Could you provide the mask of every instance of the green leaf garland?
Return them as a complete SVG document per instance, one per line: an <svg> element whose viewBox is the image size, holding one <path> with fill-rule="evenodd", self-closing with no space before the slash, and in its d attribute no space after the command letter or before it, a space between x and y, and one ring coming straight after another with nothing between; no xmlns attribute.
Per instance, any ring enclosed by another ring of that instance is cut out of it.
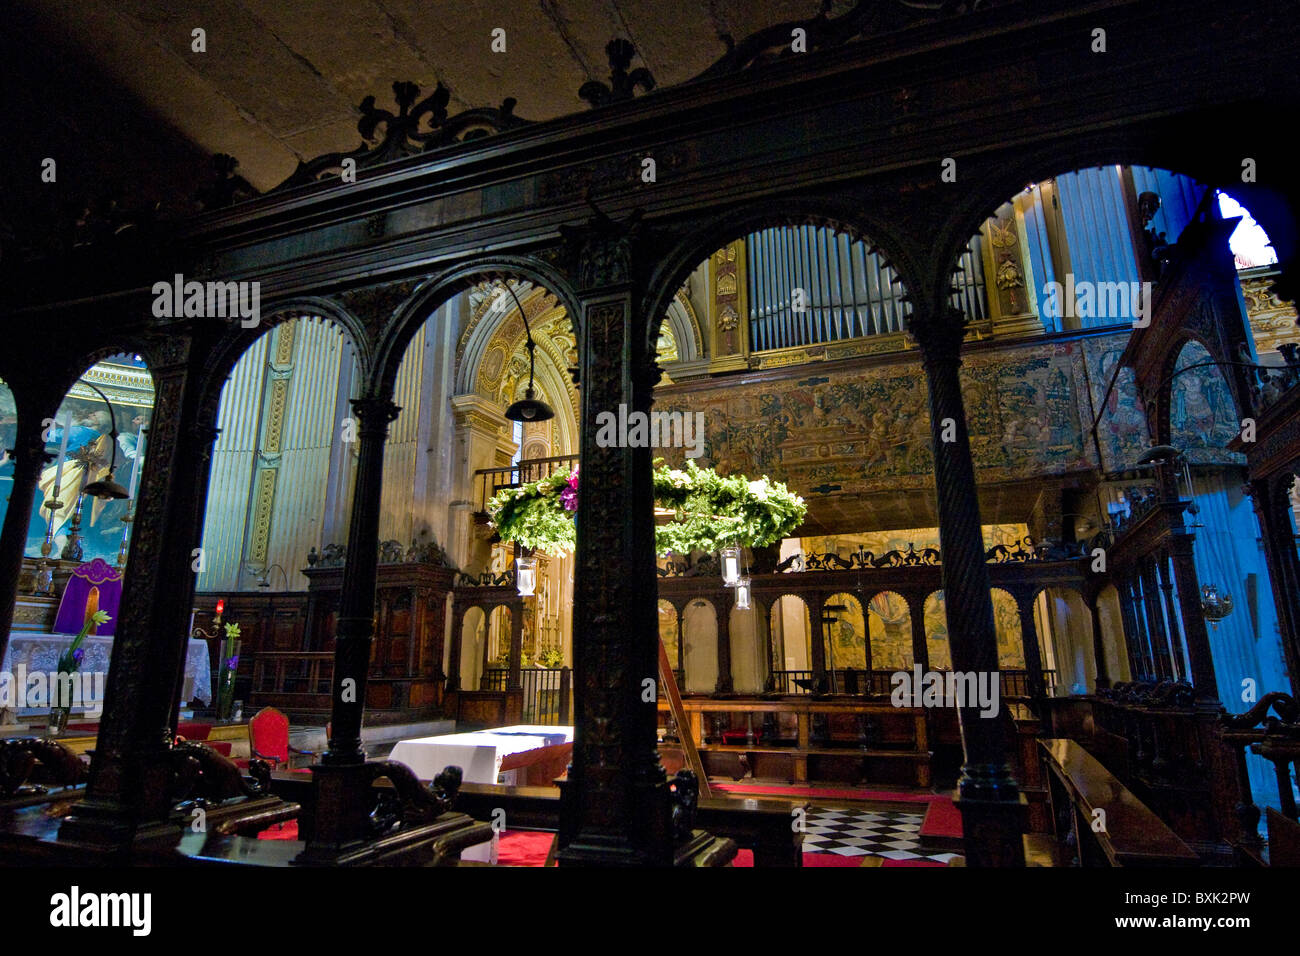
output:
<svg viewBox="0 0 1300 956"><path fill-rule="evenodd" d="M790 492L785 484L764 477L752 480L740 475L723 476L710 469L701 469L688 459L685 470L659 465L653 475L655 499L658 506L677 512L674 520L656 527L656 552L661 555L670 553L687 554L696 550L711 552L729 544L762 548L784 539L802 523L807 511L803 498ZM536 481L501 491L487 503L490 517L502 540L552 554L571 553L577 543L573 515L564 508L559 494L570 479L571 472L558 472Z"/></svg>

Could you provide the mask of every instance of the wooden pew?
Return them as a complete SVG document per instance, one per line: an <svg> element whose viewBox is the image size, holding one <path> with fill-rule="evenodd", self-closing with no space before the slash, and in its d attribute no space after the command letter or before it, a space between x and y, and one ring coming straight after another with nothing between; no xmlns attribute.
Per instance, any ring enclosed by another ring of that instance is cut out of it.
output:
<svg viewBox="0 0 1300 956"><path fill-rule="evenodd" d="M1146 866L1191 866L1200 864L1199 857L1162 821L1081 745L1069 738L1040 739L1041 754L1049 773L1052 812L1057 839L1063 843L1073 834L1081 866L1141 867ZM1104 819L1104 829L1094 831L1094 820ZM1104 811L1104 818L1097 815L1096 810Z"/></svg>

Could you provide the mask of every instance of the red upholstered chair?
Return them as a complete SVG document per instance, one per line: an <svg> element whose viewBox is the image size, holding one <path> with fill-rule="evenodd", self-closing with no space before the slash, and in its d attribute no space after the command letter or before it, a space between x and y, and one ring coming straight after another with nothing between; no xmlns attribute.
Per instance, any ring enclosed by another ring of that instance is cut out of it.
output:
<svg viewBox="0 0 1300 956"><path fill-rule="evenodd" d="M230 757L232 746L230 741L215 741L208 739L212 728L211 724L195 722L182 722L178 724L175 739L177 743L188 741L200 742L222 754L223 756Z"/></svg>
<svg viewBox="0 0 1300 956"><path fill-rule="evenodd" d="M295 748L289 744L289 720L285 714L273 707L265 707L251 718L248 725L251 757L264 760L271 764L273 770L291 769L290 764L293 755L316 757L316 753ZM237 764L246 768L249 761L238 760Z"/></svg>

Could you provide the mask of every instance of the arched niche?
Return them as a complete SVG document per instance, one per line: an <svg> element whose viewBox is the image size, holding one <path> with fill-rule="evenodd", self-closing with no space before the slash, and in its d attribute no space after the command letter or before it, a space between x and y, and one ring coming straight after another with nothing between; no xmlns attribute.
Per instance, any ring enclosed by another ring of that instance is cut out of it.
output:
<svg viewBox="0 0 1300 956"><path fill-rule="evenodd" d="M512 615L511 608L505 605L498 605L492 609L487 621L485 640L486 670L508 670L510 665L509 658L511 639Z"/></svg>
<svg viewBox="0 0 1300 956"><path fill-rule="evenodd" d="M760 693L764 689L768 673L768 656L766 652L766 641L765 614L751 601L751 607L742 609L733 605L730 609L728 621L732 686L736 693Z"/></svg>
<svg viewBox="0 0 1300 956"><path fill-rule="evenodd" d="M1025 668L1019 608L1013 596L1002 588L992 588L991 593L1000 667L1020 669ZM952 664L946 608L942 589L927 596L925 607L925 618L930 669L952 669Z"/></svg>
<svg viewBox="0 0 1300 956"><path fill-rule="evenodd" d="M486 636L486 616L482 608L475 606L467 609L463 617L459 638L461 642L460 665L460 687L465 690L477 690L482 676Z"/></svg>
<svg viewBox="0 0 1300 956"><path fill-rule="evenodd" d="M303 573L309 551L347 542L358 428L349 402L362 387L356 352L342 325L319 315L292 314L272 317L273 328L252 342L234 366L221 392L217 423L220 430L213 449L202 537L204 564L196 584L198 591L221 592L255 589L264 575L275 589L305 590L308 583Z"/></svg>
<svg viewBox="0 0 1300 956"><path fill-rule="evenodd" d="M822 609L825 619L834 618L823 623L823 636L826 667L829 675L829 684L832 694L849 692L844 672L852 669L855 673L856 692L861 693L865 688L865 671L869 670L867 625L860 600L853 594L842 592L832 595L824 601Z"/></svg>
<svg viewBox="0 0 1300 956"><path fill-rule="evenodd" d="M680 363L692 363L708 357L707 344L704 338L695 303L692 299L692 288L698 286L701 303L705 292L703 277L696 280L694 276L686 281L674 296L660 325L655 348L656 360L664 373L661 384L669 383L675 367Z"/></svg>
<svg viewBox="0 0 1300 956"><path fill-rule="evenodd" d="M718 624L715 608L711 602L703 599L694 599L688 604L683 614L683 664L685 672L685 690L690 693L711 693L716 689L719 671L717 650Z"/></svg>
<svg viewBox="0 0 1300 956"><path fill-rule="evenodd" d="M1045 676L1055 670L1055 685L1059 693L1085 694L1096 687L1095 649L1091 613L1080 594L1073 588L1043 588L1037 595L1033 604L1040 647L1040 658Z"/></svg>
<svg viewBox="0 0 1300 956"><path fill-rule="evenodd" d="M556 412L555 418L526 428L545 430L543 434L525 434L526 441L543 441L553 456L578 452L578 391L568 370L578 364L577 344L572 321L557 295L546 288L521 279L498 278L477 283L466 292L466 304L470 312L469 323L457 349L454 395L476 395L504 409L525 396L529 380L528 333L534 341L533 384L535 397L547 402Z"/></svg>
<svg viewBox="0 0 1300 956"><path fill-rule="evenodd" d="M781 347L775 336L786 336L793 345L869 335L901 333L911 308L888 250L896 244L888 223L855 206L831 200L771 200L718 217L668 251L649 299L652 314L663 315L684 283L689 283L698 314L712 316L710 327L702 329L709 359L717 361L738 353L746 344L752 352ZM795 288L807 295L804 312L794 311ZM648 331L652 349L661 327L657 324ZM695 283L706 283L709 294L701 298Z"/></svg>
<svg viewBox="0 0 1300 956"><path fill-rule="evenodd" d="M1111 682L1128 681L1133 679L1129 663L1120 601L1118 591L1114 585L1107 584L1096 597L1099 619L1102 631L1101 637L1105 658L1106 672Z"/></svg>
<svg viewBox="0 0 1300 956"><path fill-rule="evenodd" d="M1241 458L1224 447L1239 435L1240 428L1238 414L1222 371L1214 365L1210 354L1203 344L1194 340L1187 342L1179 352L1170 386L1169 413L1170 444L1182 450L1190 463L1234 463Z"/></svg>
<svg viewBox="0 0 1300 956"><path fill-rule="evenodd" d="M679 616L675 606L667 600L659 599L657 603L657 618L659 635L671 666L679 671L684 667L678 637Z"/></svg>
<svg viewBox="0 0 1300 956"><path fill-rule="evenodd" d="M997 642L999 666L1004 668L1023 669L1025 665L1022 637L1022 628L1019 607L1014 597L1008 592L1000 588L992 588L991 593Z"/></svg>
<svg viewBox="0 0 1300 956"><path fill-rule="evenodd" d="M868 603L868 613L872 667L876 670L910 670L914 664L911 631L911 615L908 603L901 595L891 590L875 594Z"/></svg>
<svg viewBox="0 0 1300 956"><path fill-rule="evenodd" d="M938 589L927 596L924 605L924 618L929 666L933 670L952 670L952 661L943 591Z"/></svg>
<svg viewBox="0 0 1300 956"><path fill-rule="evenodd" d="M812 666L811 643L811 626L808 608L803 599L796 595L786 594L779 597L773 602L768 613L769 643L771 654L771 672L777 677L776 690L783 693L801 693L806 691L790 683L790 676L805 677L811 674Z"/></svg>
<svg viewBox="0 0 1300 956"><path fill-rule="evenodd" d="M29 521L25 557L39 559L47 549L51 559L80 562L102 559L110 565L129 560L130 536L135 527L123 519L135 513L135 497L148 451L148 431L154 407L154 386L144 359L132 353L118 353L89 366L67 392L44 435L50 461L41 471ZM82 494L88 483L111 480L130 497L108 500ZM61 507L45 507L56 499Z"/></svg>

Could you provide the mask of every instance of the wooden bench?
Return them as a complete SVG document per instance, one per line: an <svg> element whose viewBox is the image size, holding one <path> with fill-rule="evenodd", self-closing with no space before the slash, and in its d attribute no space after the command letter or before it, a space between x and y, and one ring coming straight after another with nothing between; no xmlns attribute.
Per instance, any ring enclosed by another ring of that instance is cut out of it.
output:
<svg viewBox="0 0 1300 956"><path fill-rule="evenodd" d="M1126 867L1199 865L1199 858L1175 833L1081 745L1069 738L1040 739L1040 752L1048 771L1052 816L1058 841L1064 842L1072 834L1076 844L1080 865Z"/></svg>
<svg viewBox="0 0 1300 956"><path fill-rule="evenodd" d="M784 777L792 784L807 784L811 777L854 783L868 775L868 764L872 770L902 765L893 783L907 782L925 791L931 784L931 754L927 740L927 712L922 708L895 708L886 700L799 696L781 698L759 697L733 697L729 698L687 697L682 700L689 727L677 727L677 735L689 734L710 773L727 772L723 764L708 759L708 754L729 755L743 759L738 765L742 772L750 771L756 776ZM792 740L739 743L706 742L705 717L729 719L734 715L752 716L762 714L793 716L796 723L796 737ZM906 729L896 744L861 746L855 741L845 741L837 747L831 740L816 741L812 736L813 717L886 719ZM831 770L834 760L852 769L852 779L809 772L811 762L814 770ZM668 718L668 704L662 696L658 705L662 717Z"/></svg>

